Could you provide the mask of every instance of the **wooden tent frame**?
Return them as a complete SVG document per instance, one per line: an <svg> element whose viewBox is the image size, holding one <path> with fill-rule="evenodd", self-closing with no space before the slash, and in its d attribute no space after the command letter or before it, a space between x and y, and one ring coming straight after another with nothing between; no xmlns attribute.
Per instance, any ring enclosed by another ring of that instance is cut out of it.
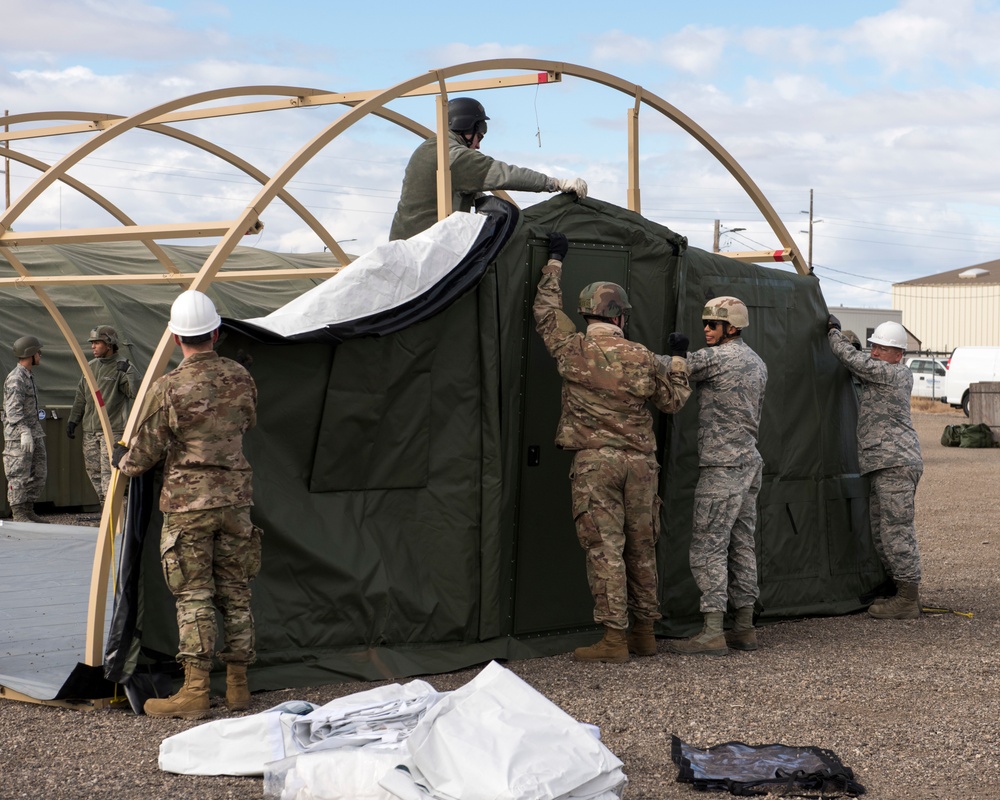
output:
<svg viewBox="0 0 1000 800"><path fill-rule="evenodd" d="M436 131L446 133L448 93L560 82L567 75L600 84L632 97L635 103L627 112L627 208L640 214L639 117L643 105L669 118L703 145L739 183L771 227L783 249L720 254L742 262L789 261L801 275L809 272L798 246L766 198L742 167L712 136L674 106L640 86L604 72L568 63L522 58L475 61L433 70L383 90L337 93L299 87L261 85L212 90L169 101L129 117L85 112L48 112L0 117L0 155L39 170L41 174L0 216L0 247L20 277L0 279L0 285L29 286L55 321L75 357L92 393L98 388L78 340L45 289L50 286L129 283L170 284L203 291L214 281L250 281L329 277L341 267L292 270L238 271L221 269L244 234L260 229L260 218L274 198L279 198L313 230L342 266L350 261L334 237L285 187L331 141L371 113L427 139L437 134L385 105L402 97L437 95ZM139 225L97 191L67 174L71 168L109 142L136 128L165 135L214 155L258 181L262 186L240 214L230 220ZM179 122L337 104L350 107L302 146L271 176L216 144L172 126ZM20 246L95 242L128 241L143 243L164 267L162 275L32 276L13 251ZM98 666L103 662L104 614L114 535L120 521L124 483L115 469L102 514L93 564L84 660L87 665ZM13 224L44 191L58 181L82 193L120 222L121 227L14 232ZM217 238L216 246L197 273L182 273L156 241L174 238ZM80 133L95 134L51 165L11 149L11 142ZM175 347L171 333L165 329L138 390L123 438L129 442L138 424L138 412L153 381L163 374ZM447 136L438 135L438 219L452 213ZM97 403L109 454L113 445L110 424L104 407ZM528 73L457 81L453 78L491 71ZM218 101L261 96L279 98L239 104ZM20 125L34 125L23 130L9 130ZM56 120L67 124L46 126Z"/></svg>

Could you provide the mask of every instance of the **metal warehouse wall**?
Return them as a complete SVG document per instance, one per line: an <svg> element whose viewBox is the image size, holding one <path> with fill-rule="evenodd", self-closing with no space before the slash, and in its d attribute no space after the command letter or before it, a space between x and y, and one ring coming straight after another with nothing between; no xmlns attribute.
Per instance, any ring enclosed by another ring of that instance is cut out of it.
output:
<svg viewBox="0 0 1000 800"><path fill-rule="evenodd" d="M1000 346L1000 283L967 285L893 285L893 306L902 311L902 324L921 339L925 350L936 352L949 352L958 346Z"/></svg>

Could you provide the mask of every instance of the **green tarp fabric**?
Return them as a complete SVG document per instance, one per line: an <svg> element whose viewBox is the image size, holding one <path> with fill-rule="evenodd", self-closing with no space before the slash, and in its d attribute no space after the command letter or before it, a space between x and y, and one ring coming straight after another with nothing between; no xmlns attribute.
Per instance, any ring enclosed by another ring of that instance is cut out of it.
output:
<svg viewBox="0 0 1000 800"><path fill-rule="evenodd" d="M605 278L626 285L633 307L629 335L662 353L671 330L687 331L695 349L703 345L700 314L706 298L726 293L740 296L751 309L746 341L763 357L770 371L759 443L766 462L758 528L762 620L858 611L885 577L869 539L866 480L858 475L854 440L857 402L850 379L830 353L825 334L826 307L816 278L742 263L690 247L683 236L609 203L558 196L523 211L516 232L476 289L430 319L393 334L347 341L335 347L311 343L264 344L231 329L219 349L226 355L249 354L259 390L258 426L245 439L254 472L255 520L264 530L264 566L253 587L259 656L250 678L255 689L312 685L343 679L380 679L453 670L488 660L555 654L594 639L591 602L569 508L569 455L553 445L560 384L531 319L531 301L547 251L547 232L560 229L572 243L564 271L565 306L572 313L581 286ZM697 398L676 415L656 415L663 505L659 546L662 635L687 635L699 625L698 596L688 565L693 490L697 479ZM176 627L155 552L160 519L154 512L144 555L145 614L139 624L145 656L175 653ZM156 343L175 289L115 289L116 321L132 339ZM80 332L89 330L101 305L93 299L79 313ZM245 318L236 295L223 312ZM90 269L120 270L96 256ZM149 258L139 269L161 271ZM145 293L157 299L147 312Z"/></svg>

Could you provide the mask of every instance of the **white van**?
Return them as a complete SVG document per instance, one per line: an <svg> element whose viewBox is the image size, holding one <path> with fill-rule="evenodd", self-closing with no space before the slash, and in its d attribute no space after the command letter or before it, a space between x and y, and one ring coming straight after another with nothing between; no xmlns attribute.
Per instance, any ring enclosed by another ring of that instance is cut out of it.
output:
<svg viewBox="0 0 1000 800"><path fill-rule="evenodd" d="M944 383L943 401L956 408L961 407L967 416L969 415L969 384L987 381L1000 381L1000 347L984 346L962 346L955 349L947 363L947 373Z"/></svg>
<svg viewBox="0 0 1000 800"><path fill-rule="evenodd" d="M911 396L935 399L942 398L944 389L944 381L947 374L945 364L936 358L919 356L909 356L905 358L904 364L911 370L914 379Z"/></svg>

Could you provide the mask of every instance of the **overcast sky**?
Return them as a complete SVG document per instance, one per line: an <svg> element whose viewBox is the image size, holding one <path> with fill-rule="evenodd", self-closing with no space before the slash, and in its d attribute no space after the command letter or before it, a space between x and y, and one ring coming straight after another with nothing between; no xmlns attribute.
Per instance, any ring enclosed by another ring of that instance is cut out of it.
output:
<svg viewBox="0 0 1000 800"><path fill-rule="evenodd" d="M5 0L0 43L0 109L12 113L82 111L128 115L198 92L245 85L292 85L332 91L378 90L439 67L490 58L521 57L559 61L604 71L653 92L693 119L726 148L754 180L806 251L810 189L815 197L813 260L829 305L891 307L891 284L1000 258L1000 91L1000 2L967 0L792 2L520 2L435 7L411 3L258 2L254 0ZM625 206L627 95L568 77L561 84L480 92L492 122L483 150L498 158L560 177L584 177L594 197ZM231 219L254 197L259 185L216 159L152 133L134 132L101 149L71 172L110 198L140 223ZM642 112L641 181L643 215L688 236L693 245L710 250L714 219L723 225L723 250L772 249L781 246L749 198L715 159L670 121ZM388 123L366 120L335 140L288 187L354 253L386 240L405 162L418 140ZM183 128L213 140L271 173L345 109L329 107L183 124ZM110 218L67 188L49 190L15 226L16 230L107 225ZM273 250L301 252L320 250L320 240L279 203L264 212L265 231L243 243ZM49 163L84 140L79 134L14 143L17 151ZM435 123L431 100L411 97L390 106L430 127ZM39 174L24 164L11 162L11 195L16 198ZM548 196L517 194L523 205Z"/></svg>

